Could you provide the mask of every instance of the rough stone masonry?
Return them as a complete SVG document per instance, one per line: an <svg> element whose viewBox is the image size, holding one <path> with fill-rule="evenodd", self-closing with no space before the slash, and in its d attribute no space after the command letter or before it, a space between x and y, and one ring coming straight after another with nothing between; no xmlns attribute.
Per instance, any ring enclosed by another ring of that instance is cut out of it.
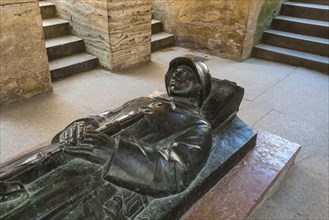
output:
<svg viewBox="0 0 329 220"><path fill-rule="evenodd" d="M0 103L1 105L31 97L46 92L52 91L47 57L44 40L44 36L40 11L37 0L2 0L0 4L1 23L0 46L0 92Z"/></svg>

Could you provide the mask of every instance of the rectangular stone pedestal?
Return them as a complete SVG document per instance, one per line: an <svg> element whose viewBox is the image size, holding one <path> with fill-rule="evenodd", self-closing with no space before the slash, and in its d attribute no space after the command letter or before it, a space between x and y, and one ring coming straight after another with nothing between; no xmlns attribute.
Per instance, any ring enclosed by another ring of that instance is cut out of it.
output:
<svg viewBox="0 0 329 220"><path fill-rule="evenodd" d="M253 211L263 200L267 194L293 164L296 157L300 150L300 145L290 142L279 137L262 131L258 131L257 146L249 152L247 156L243 159L220 181L182 216L180 220L211 219L222 220L231 219L247 219Z"/></svg>

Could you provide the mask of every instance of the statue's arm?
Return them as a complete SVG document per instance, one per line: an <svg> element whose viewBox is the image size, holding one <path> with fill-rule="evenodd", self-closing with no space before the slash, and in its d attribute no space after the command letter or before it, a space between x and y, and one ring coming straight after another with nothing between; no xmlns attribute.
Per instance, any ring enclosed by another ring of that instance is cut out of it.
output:
<svg viewBox="0 0 329 220"><path fill-rule="evenodd" d="M76 124L80 123L82 122L88 131L92 131L100 127L101 123L111 122L109 119L114 115L122 111L129 106L139 102L141 102L139 101L146 98L141 97L143 98L139 98L131 100L127 102L121 106L113 110L106 111L99 114L90 116L76 120L71 123L60 132L54 136L54 137L51 142L52 143L59 143L60 141L60 137L62 133L69 129Z"/></svg>
<svg viewBox="0 0 329 220"><path fill-rule="evenodd" d="M60 141L60 138L61 134L69 129L76 124L77 124L81 122L83 123L87 130L94 130L98 128L99 128L101 122L104 121L104 118L97 115L95 116L91 116L84 118L79 119L74 121L71 123L61 131L55 135L51 142L52 144L61 142Z"/></svg>
<svg viewBox="0 0 329 220"><path fill-rule="evenodd" d="M102 120L106 120L119 113L129 106L140 103L141 102L146 99L149 99L146 97L141 97L129 101L125 103L121 106L113 110L108 110L97 115L97 117L101 118Z"/></svg>
<svg viewBox="0 0 329 220"><path fill-rule="evenodd" d="M209 124L201 119L195 125L184 131L179 135L166 147L160 149L143 146L128 140L120 140L119 146L113 154L111 159L105 167L104 178L114 183L127 188L151 195L157 196L161 196L179 192L185 189L188 185L196 176L202 168L207 160L211 146L211 129Z"/></svg>

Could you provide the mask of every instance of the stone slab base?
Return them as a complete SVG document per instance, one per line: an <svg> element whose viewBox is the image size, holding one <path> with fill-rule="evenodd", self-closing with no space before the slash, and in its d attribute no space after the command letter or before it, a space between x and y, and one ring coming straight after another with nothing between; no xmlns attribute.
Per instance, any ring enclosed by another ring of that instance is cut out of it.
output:
<svg viewBox="0 0 329 220"><path fill-rule="evenodd" d="M293 164L295 159L301 148L298 144L292 143L277 136L262 131L258 131L257 146L250 151L246 157L242 160L220 181L182 216L180 220L209 219L247 219L257 206L261 204L264 199L272 189L276 187L286 172Z"/></svg>

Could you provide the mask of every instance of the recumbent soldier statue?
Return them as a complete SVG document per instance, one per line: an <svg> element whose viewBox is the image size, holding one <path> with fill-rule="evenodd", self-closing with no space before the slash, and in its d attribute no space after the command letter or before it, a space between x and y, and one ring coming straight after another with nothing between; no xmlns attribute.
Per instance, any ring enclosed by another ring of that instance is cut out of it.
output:
<svg viewBox="0 0 329 220"><path fill-rule="evenodd" d="M95 201L93 212L86 212L82 216L86 217L94 212L95 218L130 219L137 215L147 204L152 198L158 198L176 194L185 190L196 177L207 161L212 147L212 128L215 123L206 119L205 114L201 114L201 109L211 90L212 79L207 67L203 62L184 57L178 57L170 62L169 69L165 77L167 94L155 97L143 97L129 101L117 109L74 121L54 137L51 145L39 151L20 158L1 167L0 178L0 216L8 219L17 217L18 213L28 213L33 217L57 218L72 217L72 210L80 210L78 201L82 198L92 198L84 195L87 191L105 184L111 193L98 201L104 212L100 215ZM68 190L67 195L73 190L81 193L71 194L77 197L70 202L58 201L60 199L50 199L49 192L39 189L41 178L51 182L45 188L51 189L50 185L59 182L64 186L56 186L56 192ZM237 100L231 103L226 102L221 96L219 100L228 105L220 116L213 117L219 127L234 117L243 96L243 90ZM80 180L87 181L82 184L86 189L72 187L72 182L78 185ZM204 110L209 116L213 110L217 115L216 108L212 106ZM40 202L41 210L33 210L34 205ZM45 193L42 197L33 191ZM134 207L136 201L143 205ZM49 200L50 205L44 204L45 200ZM64 175L61 173L68 173L73 176ZM77 213L74 218L80 218ZM95 174L89 176L88 172ZM122 210L123 205L127 210ZM84 175L88 176L87 180Z"/></svg>

